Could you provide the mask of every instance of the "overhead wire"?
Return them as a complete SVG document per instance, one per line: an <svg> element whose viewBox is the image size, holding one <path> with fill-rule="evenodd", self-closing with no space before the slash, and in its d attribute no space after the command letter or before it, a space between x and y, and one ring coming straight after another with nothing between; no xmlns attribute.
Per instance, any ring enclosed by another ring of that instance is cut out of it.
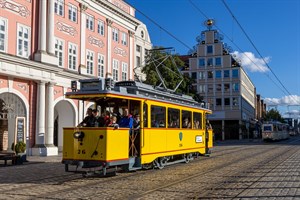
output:
<svg viewBox="0 0 300 200"><path fill-rule="evenodd" d="M214 25L225 37L229 39L231 43L235 45L235 47L247 57L254 65L260 69L261 69L262 73L264 71L262 67L258 65L246 54L245 55L245 51L242 50L233 40L233 38L231 38L223 31L222 30L222 29L215 24ZM206 19L211 19L202 11L201 10L201 9L190 0L188 1L193 5L195 9L203 15ZM287 92L280 87L278 85L268 74L264 73L273 83L275 85L286 95L290 93L285 93ZM264 59L263 59L265 63L266 63ZM269 66L268 69L270 69Z"/></svg>
<svg viewBox="0 0 300 200"><path fill-rule="evenodd" d="M169 31L168 30L164 28L154 20L135 7L131 5L131 4L126 1L126 3L130 5L130 6L135 8L136 12L137 11L146 18L158 27L169 35L177 41L187 48L187 49L192 50L191 47L186 44L182 41Z"/></svg>
<svg viewBox="0 0 300 200"><path fill-rule="evenodd" d="M254 48L258 54L270 71L282 87L287 93L288 94L293 98L295 98L292 95L282 82L275 73L265 60L261 54L258 49L244 29L235 16L225 1L226 0L222 0L223 3L226 8L231 15L233 19L234 19L242 31L245 35L248 40Z"/></svg>

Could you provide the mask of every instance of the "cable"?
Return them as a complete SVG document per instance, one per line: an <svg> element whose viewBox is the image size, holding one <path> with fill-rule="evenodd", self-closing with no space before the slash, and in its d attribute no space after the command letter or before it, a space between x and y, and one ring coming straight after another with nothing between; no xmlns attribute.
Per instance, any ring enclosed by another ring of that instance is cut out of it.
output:
<svg viewBox="0 0 300 200"><path fill-rule="evenodd" d="M159 28L165 32L177 41L187 48L187 49L192 50L189 46L182 41L169 31L164 28L156 22L141 11L135 7L131 5L131 4L126 1L125 2L132 7L142 15L154 24L159 27Z"/></svg>
<svg viewBox="0 0 300 200"><path fill-rule="evenodd" d="M228 10L232 17L236 22L251 44L259 55L260 57L271 72L280 84L284 89L293 99L297 101L283 84L276 74L274 72L270 67L262 56L261 54L255 45L246 32L232 12L229 7L226 3L225 0L222 0L222 1L226 8Z"/></svg>
<svg viewBox="0 0 300 200"><path fill-rule="evenodd" d="M234 40L230 38L226 33L222 31L223 30L216 25L214 25L222 34L232 42L232 44L234 44L237 49L241 51L252 63L263 71L262 67L257 65L248 55L244 53L244 51L233 41ZM286 95L290 93L286 93L286 91L284 90L275 83L274 81L268 74L264 73L282 92ZM200 12L206 19L209 19L199 8L198 6L194 4L191 0L188 1L194 6L196 10ZM264 59L262 60L266 63ZM267 68L270 69L270 67Z"/></svg>

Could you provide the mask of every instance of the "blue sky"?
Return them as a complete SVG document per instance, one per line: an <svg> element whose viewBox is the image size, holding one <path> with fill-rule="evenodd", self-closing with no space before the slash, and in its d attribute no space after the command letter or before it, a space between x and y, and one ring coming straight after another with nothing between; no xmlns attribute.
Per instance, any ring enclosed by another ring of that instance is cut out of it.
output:
<svg viewBox="0 0 300 200"><path fill-rule="evenodd" d="M271 104L278 104L278 109L283 116L288 111L298 114L300 110L300 106L293 106L295 103L300 104L300 0L224 0L261 55L278 78L290 94L288 94L267 67L257 52L226 8L222 0L125 0L131 5L158 24L163 28L160 28L136 10L136 17L146 25L150 34L151 41L155 46L174 47L177 54L187 54L188 50L187 46L191 48L197 44L196 38L206 28L203 24L206 17L215 19L217 27L224 36L224 42L232 48L240 58L246 71L257 90L265 100ZM164 28L182 42L179 42L164 31ZM255 64L247 59L250 57Z"/></svg>

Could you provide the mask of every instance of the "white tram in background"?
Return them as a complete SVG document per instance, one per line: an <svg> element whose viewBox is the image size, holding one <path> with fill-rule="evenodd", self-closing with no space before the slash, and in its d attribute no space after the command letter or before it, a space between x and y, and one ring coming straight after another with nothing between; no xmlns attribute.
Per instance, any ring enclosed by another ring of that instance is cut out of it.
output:
<svg viewBox="0 0 300 200"><path fill-rule="evenodd" d="M267 122L262 125L262 139L265 141L272 141L288 139L289 137L288 125L283 123L277 122Z"/></svg>

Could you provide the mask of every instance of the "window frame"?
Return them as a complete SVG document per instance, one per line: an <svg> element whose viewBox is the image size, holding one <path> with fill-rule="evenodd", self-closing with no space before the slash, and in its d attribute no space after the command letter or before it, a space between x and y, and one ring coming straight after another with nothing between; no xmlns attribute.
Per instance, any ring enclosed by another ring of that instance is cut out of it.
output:
<svg viewBox="0 0 300 200"><path fill-rule="evenodd" d="M65 8L65 4L64 0L54 0L54 12L56 15L64 17L65 13L64 8ZM61 14L60 12L61 10Z"/></svg>
<svg viewBox="0 0 300 200"><path fill-rule="evenodd" d="M17 41L16 46L17 44L16 52L17 50L16 54L17 56L25 58L29 58L31 50L31 45L30 47L31 41L31 28L25 25L18 23L17 24ZM27 29L27 38L24 39L25 35L24 33L24 29ZM20 39L19 29L22 28L22 36ZM22 40L22 48L21 50L19 49L20 45L20 40ZM26 48L25 43L26 41L27 43L27 51L25 51ZM22 51L22 54L19 54L20 51ZM27 54L24 54L25 53Z"/></svg>
<svg viewBox="0 0 300 200"><path fill-rule="evenodd" d="M93 15L87 14L86 15L86 28L90 30L90 31L94 31L95 17Z"/></svg>
<svg viewBox="0 0 300 200"><path fill-rule="evenodd" d="M113 59L113 74L112 72L113 79L114 81L118 81L119 79L119 60Z"/></svg>
<svg viewBox="0 0 300 200"><path fill-rule="evenodd" d="M127 74L128 76L128 64L124 62L122 62L122 81L124 81L128 79Z"/></svg>
<svg viewBox="0 0 300 200"><path fill-rule="evenodd" d="M105 63L105 59L104 55L103 55L99 53L98 52L97 63L97 73L98 77L100 77L104 78L105 71L104 70Z"/></svg>
<svg viewBox="0 0 300 200"><path fill-rule="evenodd" d="M60 67L64 67L64 61L65 63L64 54L64 45L65 47L64 42L65 44L64 40L58 39L60 38L55 38L55 54L59 61L58 66ZM56 48L60 46L61 44L62 48L61 50L58 48ZM59 54L59 53L61 53L61 59ZM61 61L61 66L60 63L60 59Z"/></svg>
<svg viewBox="0 0 300 200"><path fill-rule="evenodd" d="M102 20L98 19L97 22L97 33L102 36L105 36L105 22Z"/></svg>
<svg viewBox="0 0 300 200"><path fill-rule="evenodd" d="M150 106L151 114L151 120L150 118L151 122L151 128L166 128L166 107L162 106L152 105ZM156 112L154 112L154 109L158 111ZM163 114L162 115L162 116L159 115Z"/></svg>
<svg viewBox="0 0 300 200"><path fill-rule="evenodd" d="M94 73L94 57L95 53L94 52L90 50L86 50L86 62L87 74L93 75Z"/></svg>
<svg viewBox="0 0 300 200"><path fill-rule="evenodd" d="M116 42L119 42L119 32L118 28L112 27L112 40Z"/></svg>
<svg viewBox="0 0 300 200"><path fill-rule="evenodd" d="M68 6L68 19L73 22L77 23L78 17L78 10L77 6L74 5L69 3ZM75 21L74 21L73 17L74 18L75 15Z"/></svg>
<svg viewBox="0 0 300 200"><path fill-rule="evenodd" d="M8 19L4 18L5 17L0 17L0 21L3 21L4 25L4 31L0 29L0 34L3 34L4 35L3 42L3 49L4 50L0 49L0 52L2 52L6 53L7 51L8 43L7 45L8 41Z"/></svg>
<svg viewBox="0 0 300 200"><path fill-rule="evenodd" d="M77 67L77 56L78 48L77 44L70 42L68 42L68 69L72 70L76 70L77 69L76 65ZM72 48L73 47L72 49L72 51L70 54L70 44ZM73 49L74 47L76 52L75 53L74 55L74 51L73 53L74 49ZM74 66L74 62L75 60L75 64ZM71 59L70 58L71 55ZM71 62L69 61L71 60ZM70 66L71 64L71 68Z"/></svg>

